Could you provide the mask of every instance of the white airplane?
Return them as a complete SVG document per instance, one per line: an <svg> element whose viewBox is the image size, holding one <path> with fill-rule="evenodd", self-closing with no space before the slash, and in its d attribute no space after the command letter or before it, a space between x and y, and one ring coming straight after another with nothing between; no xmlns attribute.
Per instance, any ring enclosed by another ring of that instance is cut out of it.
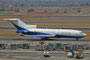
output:
<svg viewBox="0 0 90 60"><path fill-rule="evenodd" d="M21 21L20 19L16 18L13 18L9 19L3 19L9 21L17 28L17 33L18 33L22 36L36 37L40 37L42 39L55 38L75 38L77 40L80 38L82 38L88 35L86 35L86 34L81 31L77 30L67 29L45 29L37 28L37 25L28 25Z"/></svg>

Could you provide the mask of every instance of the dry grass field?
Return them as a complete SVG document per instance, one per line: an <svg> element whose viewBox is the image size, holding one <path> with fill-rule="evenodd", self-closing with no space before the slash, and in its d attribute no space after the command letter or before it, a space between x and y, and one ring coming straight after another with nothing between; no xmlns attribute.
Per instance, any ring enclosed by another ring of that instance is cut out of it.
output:
<svg viewBox="0 0 90 60"><path fill-rule="evenodd" d="M1 11L0 14L0 27L15 27L10 23L6 23L8 22L3 20L3 19L10 18L19 18L24 21L24 22L29 24L29 25L33 24L31 25L38 25L38 27L55 27L60 28L67 27L72 28L70 27L75 28L90 28L90 23L89 25L90 21L90 6L57 6L59 7L52 6L54 7L50 6L51 7L43 6L44 7L40 6L29 6L31 7L27 6L29 7L23 6L24 7L19 6L15 7L17 6L10 7L4 6L5 7L0 6L2 8L0 9L5 9L5 11ZM20 35L14 32L16 31L4 31L0 30L0 36L18 36ZM86 31L84 32L88 34L88 36L85 38L90 38L89 36L90 36L90 31ZM31 9L35 10L33 11L31 11L29 12L27 11ZM11 9L13 11L7 11L7 9ZM16 12L16 10L21 10L18 12ZM73 13L74 14L76 15L74 16L72 16ZM89 16L84 16L85 14ZM68 15L68 14L72 14L71 15ZM77 11L81 10L80 11L80 12ZM56 12L57 10L58 12L58 13ZM67 11L67 13L64 12ZM61 23L63 24L58 24ZM80 13L80 17L79 15ZM64 16L65 15L67 16ZM54 17L51 17L52 16Z"/></svg>
<svg viewBox="0 0 90 60"><path fill-rule="evenodd" d="M90 15L90 6L0 6L1 9L5 9L5 11L3 11L0 13L5 15L8 14L10 14L8 15L18 13L16 10L19 10L19 13L27 14L39 14L43 15L41 14L45 15L44 14L48 15L57 14L55 15L60 14L72 14L85 13L89 13ZM11 10L12 11L7 11L7 10ZM80 11L80 12L77 11L81 10ZM67 11L66 13L64 12ZM29 12L28 13L28 11L29 11ZM57 11L58 11L58 12L57 13ZM4 13L4 12L5 12L6 13ZM10 13L8 13L8 12L9 12Z"/></svg>
<svg viewBox="0 0 90 60"><path fill-rule="evenodd" d="M24 22L29 23L30 22L30 24L29 25L32 24L32 25L38 25L38 27L76 27L76 28L90 28L90 24L86 24L86 23L90 23L90 20L89 19L90 19L90 17L24 17L24 16L17 16L22 19L21 20L24 20ZM0 23L0 27L13 27L13 25L11 23ZM6 18L6 16L5 17L3 16L3 18L2 17L1 15L0 18L1 20L0 20L0 22L8 22L1 19L5 19ZM70 24L57 24L57 23L70 23ZM39 20L30 20L30 19L39 19ZM85 23L85 24L77 24L77 23ZM71 24L71 23L76 23L76 24ZM49 24L49 23L53 23L53 24ZM43 21L42 19L44 19ZM65 19L64 21L63 19ZM72 19L74 19L73 21ZM82 19L84 19L83 21ZM85 20L86 18L87 20ZM47 24L45 24L46 22ZM9 17L10 18L10 16ZM52 19L54 19L52 20ZM38 23L38 22L40 22ZM28 19L29 19L29 20ZM58 20L57 20L58 19ZM69 20L70 19L70 20ZM80 20L79 20L80 19Z"/></svg>
<svg viewBox="0 0 90 60"><path fill-rule="evenodd" d="M37 25L39 27L54 27L58 28L62 27L60 28L67 27L71 27L75 28L73 27L78 28L90 28L90 24L83 24L85 25L81 24L63 24L65 25L61 24L43 24L45 23L41 24L31 24L31 23L28 25ZM15 27L10 23L0 23L0 27Z"/></svg>
<svg viewBox="0 0 90 60"><path fill-rule="evenodd" d="M8 31L0 31L0 37L16 37L17 36L18 38L19 34L16 33L16 31L8 30L10 31L6 30Z"/></svg>
<svg viewBox="0 0 90 60"><path fill-rule="evenodd" d="M71 16L73 17L70 16L66 17L67 16L63 17L62 16L60 17L56 16L58 17L38 17L26 16L21 15L23 16L12 16L14 15L10 16L6 15L8 16L0 16L0 19L10 18L14 18L27 19L84 19L85 18L90 19L90 17L89 16L83 17L82 16L80 17L81 16L77 17L79 16L76 17Z"/></svg>
<svg viewBox="0 0 90 60"><path fill-rule="evenodd" d="M43 23L41 22L45 22L49 23L47 22L51 23L56 22L56 23L61 22L72 23L73 22L77 23L80 22L81 23L86 22L84 23L89 22L90 22L90 20L60 20L62 19L58 20L54 19L53 20L49 20L45 19L47 20L31 20L27 21L26 19L26 21L24 20L23 22L38 22ZM2 20L0 20L0 22L6 22L8 21Z"/></svg>
<svg viewBox="0 0 90 60"><path fill-rule="evenodd" d="M79 23L80 22L81 23L86 22L90 22L90 20L33 20L29 21L23 21L26 22L40 22L41 23L45 22L49 23L47 22L51 23L55 23L53 22L57 23L61 22L64 23L62 22L71 23L75 22L76 24L76 22Z"/></svg>

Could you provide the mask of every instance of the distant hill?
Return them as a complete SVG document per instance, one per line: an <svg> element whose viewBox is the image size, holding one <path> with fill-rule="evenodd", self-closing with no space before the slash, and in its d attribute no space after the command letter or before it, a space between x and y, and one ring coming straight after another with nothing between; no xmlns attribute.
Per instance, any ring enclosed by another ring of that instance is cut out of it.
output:
<svg viewBox="0 0 90 60"><path fill-rule="evenodd" d="M0 0L0 5L27 5L25 6L34 5L90 5L90 0Z"/></svg>

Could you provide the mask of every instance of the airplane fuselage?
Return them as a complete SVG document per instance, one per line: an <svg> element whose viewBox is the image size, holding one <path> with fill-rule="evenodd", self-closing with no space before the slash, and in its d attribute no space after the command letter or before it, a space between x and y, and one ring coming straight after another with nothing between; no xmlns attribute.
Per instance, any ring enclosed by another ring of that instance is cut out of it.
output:
<svg viewBox="0 0 90 60"><path fill-rule="evenodd" d="M63 38L63 37L70 38L81 38L86 36L86 34L80 31L76 30L62 29L29 29L25 30L19 30L18 32L23 34L24 35L32 37L50 37Z"/></svg>

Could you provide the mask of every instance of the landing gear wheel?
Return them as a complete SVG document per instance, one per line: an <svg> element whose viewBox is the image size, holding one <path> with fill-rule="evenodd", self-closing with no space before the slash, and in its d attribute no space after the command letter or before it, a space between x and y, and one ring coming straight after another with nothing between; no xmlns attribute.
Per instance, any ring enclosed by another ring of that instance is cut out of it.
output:
<svg viewBox="0 0 90 60"><path fill-rule="evenodd" d="M79 38L76 38L76 41L79 41Z"/></svg>
<svg viewBox="0 0 90 60"><path fill-rule="evenodd" d="M47 37L43 37L43 38L40 39L42 40L47 40L48 38Z"/></svg>

